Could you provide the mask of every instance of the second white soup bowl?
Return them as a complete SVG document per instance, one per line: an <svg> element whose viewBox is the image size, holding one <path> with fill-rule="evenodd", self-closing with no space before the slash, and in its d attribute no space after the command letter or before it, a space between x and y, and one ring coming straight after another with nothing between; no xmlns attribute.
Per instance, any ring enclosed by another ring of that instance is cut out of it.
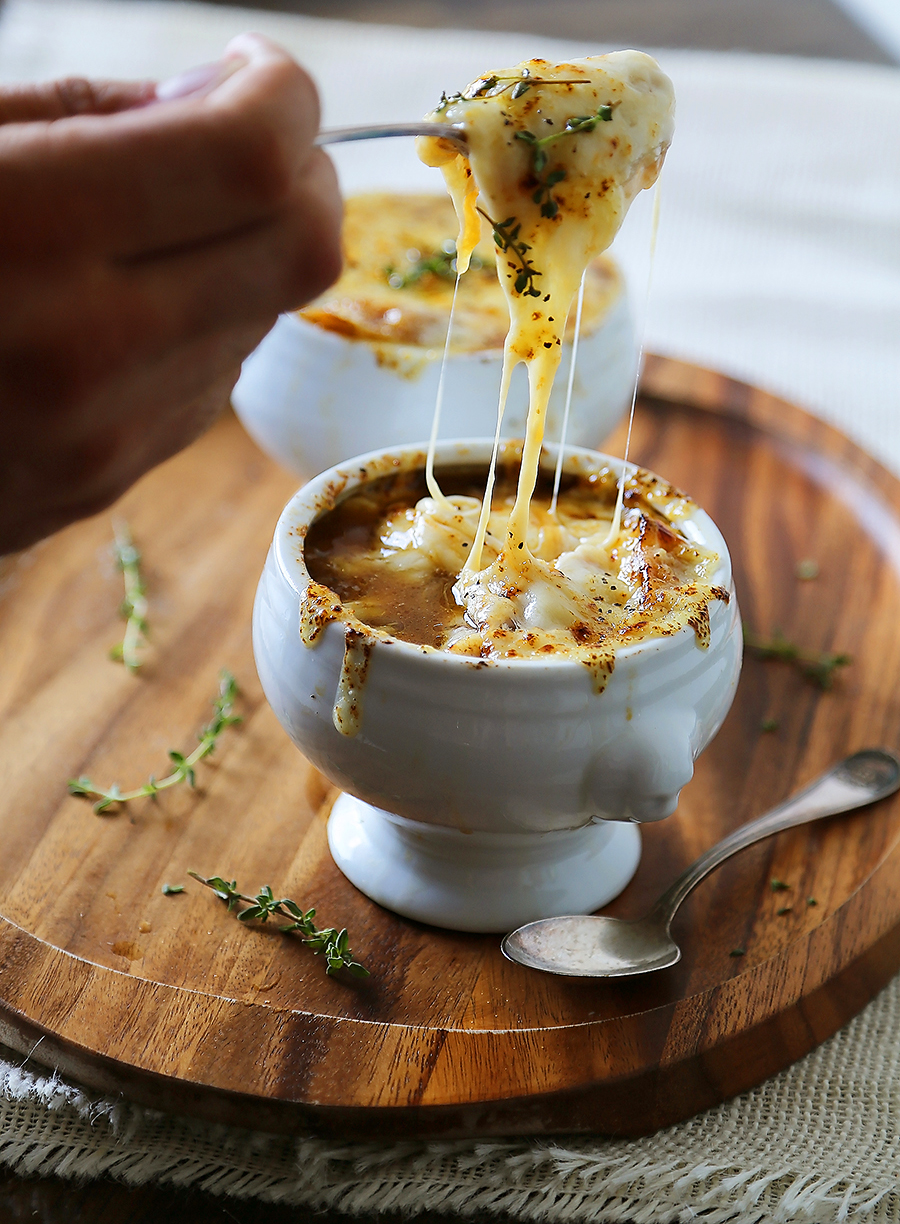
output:
<svg viewBox="0 0 900 1224"><path fill-rule="evenodd" d="M427 434L436 400L441 367L441 350L349 337L325 329L295 314L284 314L245 363L231 400L249 435L274 459L304 477L337 463L348 454L396 446ZM597 327L580 338L567 437L575 445L597 444L617 424L631 399L637 359L634 331L625 291L620 288L608 312ZM490 436L495 428L502 363L502 349L452 353L447 361L442 412L442 431L453 436ZM504 437L523 435L529 400L524 370L515 371L504 418ZM567 340L547 414L548 437L560 436L572 346Z"/></svg>
<svg viewBox="0 0 900 1224"><path fill-rule="evenodd" d="M342 791L329 821L329 843L339 868L368 896L398 913L436 925L471 931L504 931L541 917L593 911L612 899L630 881L640 858L639 822L658 820L674 812L681 789L692 777L694 760L714 736L732 703L741 663L741 628L726 542L708 515L699 508L678 523L688 537L719 555L711 582L730 591L730 601L710 604L710 645L701 650L691 628L621 649L606 689L598 695L583 663L557 657L487 661L418 646L371 631L358 732L353 737L338 732L331 717L345 655L345 624L331 620L311 647L300 641L300 607L310 579L304 560L304 537L311 524L359 486L379 476L424 466L424 448L410 446L353 459L314 478L290 500L279 522L258 588L252 628L260 681L275 713L299 749ZM489 441L448 441L438 447L437 465L488 465ZM566 471L588 473L608 465L621 471L621 460L574 448L566 453Z"/></svg>

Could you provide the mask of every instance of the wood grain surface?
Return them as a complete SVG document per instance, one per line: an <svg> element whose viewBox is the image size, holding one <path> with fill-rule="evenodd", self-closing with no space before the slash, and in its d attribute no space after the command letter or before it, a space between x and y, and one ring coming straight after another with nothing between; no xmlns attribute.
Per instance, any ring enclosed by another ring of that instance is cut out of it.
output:
<svg viewBox="0 0 900 1224"><path fill-rule="evenodd" d="M323 831L333 792L292 746L262 699L252 662L248 624L253 593L277 514L297 482L264 459L231 418L127 494L114 512L68 530L5 564L0 612L0 1040L51 1064L98 1088L117 1090L159 1107L265 1128L364 1136L526 1133L579 1130L635 1135L678 1120L750 1086L809 1051L863 1006L900 965L900 800L786 834L742 854L700 887L676 919L684 960L664 973L616 984L539 976L503 960L496 938L442 932L393 916L359 895L330 862ZM719 523L731 547L744 617L759 633L779 628L808 648L848 650L855 658L832 692L822 693L787 666L748 659L734 708L671 819L647 829L638 876L608 912L635 916L688 862L728 831L782 799L842 754L870 744L900 747L900 634L900 488L897 481L837 432L783 402L717 375L661 359L650 359L635 429L635 457L688 489ZM276 930L245 928L185 871L234 876L247 891L263 883L317 908L320 921L349 926L354 947L373 972L368 982L327 979L317 958ZM198 767L198 789L180 787L106 817L65 791L66 779L81 773L129 787L165 770L169 747L186 753L209 713L219 668L229 667L239 679L244 726L224 733L218 753ZM144 555L153 635L144 669L133 677L106 655L120 635L120 582L109 548L113 515L127 520ZM813 582L796 577L797 562L810 557L821 567ZM188 883L184 895L162 896L166 882ZM773 875L791 888L772 892Z"/></svg>

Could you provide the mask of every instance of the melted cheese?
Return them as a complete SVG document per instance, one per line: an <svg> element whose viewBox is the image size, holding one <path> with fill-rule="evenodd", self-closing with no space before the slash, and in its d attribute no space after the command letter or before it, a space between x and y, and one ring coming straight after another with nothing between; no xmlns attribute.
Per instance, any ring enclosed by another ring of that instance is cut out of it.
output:
<svg viewBox="0 0 900 1224"><path fill-rule="evenodd" d="M482 561L493 487L493 462L472 550L453 590L474 626L488 626L503 614L488 612L499 591L513 584L529 593L538 608L554 604L549 592L554 583L528 547L529 510L538 472L546 412L571 304L588 263L610 245L635 194L655 182L673 133L674 99L671 83L651 57L639 52L628 51L555 65L536 59L483 76L455 98L445 101L429 118L463 126L469 151L464 157L450 141L432 137L418 138L421 159L442 169L459 218L458 265L463 271L480 238L480 217L491 225L498 250L498 272L509 306L510 326L505 346L497 435L514 366L523 361L528 368L530 401L517 496L506 525L504 550L484 569Z"/></svg>
<svg viewBox="0 0 900 1224"><path fill-rule="evenodd" d="M370 343L388 361L391 346L405 345L437 350L443 348L455 279L456 221L452 204L446 195L403 195L388 193L367 193L347 198L342 235L344 266L338 281L298 313L300 317L326 330ZM509 310L496 270L496 249L488 226L484 225L469 272L461 279L449 351L456 353L503 349L509 326ZM597 331L622 291L622 277L610 256L600 256L588 267L582 335ZM572 326L568 328L567 339L572 340Z"/></svg>
<svg viewBox="0 0 900 1224"><path fill-rule="evenodd" d="M352 495L311 528L304 551L319 597L308 600L308 633L315 634L331 616L426 646L474 657L495 659L564 653L590 666L600 688L612 670L615 651L622 646L692 626L702 647L708 639L708 603L728 594L710 583L719 557L689 540L678 527L694 506L684 495L640 469L627 483L625 514L616 544L610 551L605 542L615 508L617 480L608 468L576 481L568 477L555 511L550 510L551 484L545 479L532 505L526 544L529 556L528 581L502 544L516 493L513 462L505 463L484 538L489 565L468 600L454 599L478 526L482 502L476 495L481 473L442 473L447 494L438 499L421 496L422 475L381 478Z"/></svg>
<svg viewBox="0 0 900 1224"><path fill-rule="evenodd" d="M610 246L637 191L654 185L673 133L673 86L649 55L628 51L556 65L538 59L483 76L427 117L465 128L467 156L441 138L419 138L420 157L442 170L459 219L455 270L464 274L476 257L485 266L484 225L493 233L496 267L509 314L494 453L483 498L460 490L448 497L430 478L428 494L386 509L368 486L312 527L305 551L313 581L302 612L304 640L312 641L328 618L345 621L349 651L361 627L465 655L504 658L553 653L579 659L591 669L599 692L612 670L617 647L692 625L701 647L708 641L709 603L728 594L709 583L718 558L691 543L675 524L690 504L645 473L634 474L624 516L615 509L615 480L610 472L594 474L593 496L574 503L570 492L532 506L542 449L545 415L572 303L585 271ZM530 403L516 486L493 498L500 428L512 370L521 361L528 367ZM348 693L357 692L366 667L353 656L336 705L335 725L352 735L359 713L348 713ZM349 513L369 525L368 543L343 547L339 527ZM321 301L303 312L326 327Z"/></svg>

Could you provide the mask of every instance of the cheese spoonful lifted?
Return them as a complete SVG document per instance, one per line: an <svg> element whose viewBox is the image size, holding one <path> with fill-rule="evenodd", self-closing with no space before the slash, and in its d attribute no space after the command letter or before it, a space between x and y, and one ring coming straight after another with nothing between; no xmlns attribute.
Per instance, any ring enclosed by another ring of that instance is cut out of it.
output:
<svg viewBox="0 0 900 1224"><path fill-rule="evenodd" d="M483 570L482 560L496 466L496 444L473 546L453 591L471 626L489 638L507 617L508 591L551 591L551 597L529 600L535 608L546 609L559 602L559 573L530 553L527 542L530 506L537 478L548 400L559 362L568 314L587 264L611 244L636 193L655 184L674 130L674 95L671 82L651 57L636 50L554 64L536 59L480 77L459 94L446 96L426 120L451 124L465 131L466 147L440 136L420 136L416 145L422 161L441 168L460 221L456 266L464 273L484 222L491 228L498 251L498 271L510 312L510 327L505 346L497 426L498 441L512 370L521 361L528 368L530 403L516 498L509 517L503 551ZM609 552L616 540L618 509L609 536ZM610 555L593 559L609 566Z"/></svg>

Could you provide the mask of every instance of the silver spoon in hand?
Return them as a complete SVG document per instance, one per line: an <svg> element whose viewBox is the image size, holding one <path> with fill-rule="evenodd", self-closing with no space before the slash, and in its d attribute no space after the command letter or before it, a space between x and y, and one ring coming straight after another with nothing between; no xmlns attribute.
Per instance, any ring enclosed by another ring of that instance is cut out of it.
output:
<svg viewBox="0 0 900 1224"><path fill-rule="evenodd" d="M570 977L617 977L641 974L669 967L679 961L682 953L669 932L678 908L698 883L732 855L778 832L867 805L893 793L900 785L900 757L889 751L875 748L859 751L837 764L800 792L756 820L742 826L705 853L674 882L645 917L633 921L601 916L562 916L528 923L505 937L501 946L506 957L527 967Z"/></svg>
<svg viewBox="0 0 900 1224"><path fill-rule="evenodd" d="M355 126L320 130L314 141L317 146L389 137L426 135L441 137L450 141L463 153L468 152L464 129L460 126L436 123L422 120L406 123L388 123L379 125Z"/></svg>

